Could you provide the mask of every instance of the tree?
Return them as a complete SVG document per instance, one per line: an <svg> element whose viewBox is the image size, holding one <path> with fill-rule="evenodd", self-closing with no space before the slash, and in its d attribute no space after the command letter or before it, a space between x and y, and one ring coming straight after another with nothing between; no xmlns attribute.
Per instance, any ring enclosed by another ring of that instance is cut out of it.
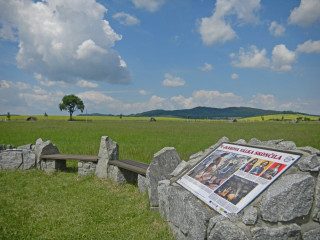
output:
<svg viewBox="0 0 320 240"><path fill-rule="evenodd" d="M44 117L48 119L48 115L45 111L44 116Z"/></svg>
<svg viewBox="0 0 320 240"><path fill-rule="evenodd" d="M7 112L7 118L9 121L11 117L10 112Z"/></svg>
<svg viewBox="0 0 320 240"><path fill-rule="evenodd" d="M72 121L72 116L74 112L80 110L82 113L85 107L82 100L78 97L72 94L70 95L65 95L62 99L62 103L59 104L59 107L61 111L64 110L68 111L70 115L70 119L68 120Z"/></svg>

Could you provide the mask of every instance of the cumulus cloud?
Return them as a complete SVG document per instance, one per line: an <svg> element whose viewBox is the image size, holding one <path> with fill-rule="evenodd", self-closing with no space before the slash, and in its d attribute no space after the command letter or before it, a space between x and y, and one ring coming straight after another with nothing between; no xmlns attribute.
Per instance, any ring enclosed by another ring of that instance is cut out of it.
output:
<svg viewBox="0 0 320 240"><path fill-rule="evenodd" d="M271 69L278 72L284 72L291 71L292 67L291 64L295 62L297 59L297 54L293 51L288 50L284 44L279 44L281 45L277 45L273 48L272 55L272 62Z"/></svg>
<svg viewBox="0 0 320 240"><path fill-rule="evenodd" d="M202 71L209 71L213 70L213 66L210 64L205 62L204 64L205 65L198 68Z"/></svg>
<svg viewBox="0 0 320 240"><path fill-rule="evenodd" d="M118 13L117 13L113 15L113 18L117 19L119 22L119 23L127 26L138 25L140 24L140 20L133 16L129 14L122 12Z"/></svg>
<svg viewBox="0 0 320 240"><path fill-rule="evenodd" d="M229 15L236 15L239 24L254 23L258 22L258 19L255 14L260 8L260 0L252 0L248 1L242 0L241 1L235 0L217 0L213 14L211 17L202 18L200 22L199 32L205 45L212 45L218 43L224 43L227 41L234 39L237 35L236 33L226 19Z"/></svg>
<svg viewBox="0 0 320 240"><path fill-rule="evenodd" d="M185 108L191 108L199 106L218 107L218 108L234 106L239 106L243 102L243 98L240 96L238 96L233 93L221 93L218 91L214 91L201 90L193 92L193 93L191 97L187 98L181 95L172 97L170 100L177 104L179 106Z"/></svg>
<svg viewBox="0 0 320 240"><path fill-rule="evenodd" d="M148 11L153 12L157 11L160 7L160 6L164 4L166 0L131 0L135 6L135 7L139 8L143 8L147 10Z"/></svg>
<svg viewBox="0 0 320 240"><path fill-rule="evenodd" d="M29 114L42 112L47 111L51 108L57 108L57 107L63 96L63 93L60 91L47 91L38 86L31 86L30 84L23 82L16 82L4 80L0 80L0 112L4 113L8 112L18 114ZM32 109L32 112L29 110Z"/></svg>
<svg viewBox="0 0 320 240"><path fill-rule="evenodd" d="M116 41L121 40L122 36L114 32L108 21L103 19L107 9L103 6L95 1L79 0L72 0L68 1L60 0L37 2L29 0L21 1L0 1L0 14L1 38L8 40L15 40L19 42L19 51L16 57L18 67L26 70L30 72L35 72L52 81L56 81L73 82L80 79L103 81L113 84L126 84L130 82L130 75L127 69L120 60L119 54L112 49Z"/></svg>
<svg viewBox="0 0 320 240"><path fill-rule="evenodd" d="M231 76L232 79L238 79L239 77L239 75L235 73L234 72Z"/></svg>
<svg viewBox="0 0 320 240"><path fill-rule="evenodd" d="M285 27L279 24L275 21L271 22L271 23L269 27L269 31L271 35L272 33L272 35L277 37L282 36L284 35L285 31Z"/></svg>
<svg viewBox="0 0 320 240"><path fill-rule="evenodd" d="M297 7L292 10L288 20L290 24L296 24L305 27L309 26L316 22L319 22L320 16L320 1L318 0L301 0L299 7Z"/></svg>
<svg viewBox="0 0 320 240"><path fill-rule="evenodd" d="M310 53L320 53L320 40L316 41L309 40L307 41L302 44L298 45L296 50L297 52Z"/></svg>
<svg viewBox="0 0 320 240"><path fill-rule="evenodd" d="M269 94L263 95L265 94L258 93L254 95L253 94L251 101L250 99L249 104L253 106L258 108L269 109L274 109L276 105L275 102L275 98L273 95Z"/></svg>
<svg viewBox="0 0 320 240"><path fill-rule="evenodd" d="M165 78L162 83L164 85L162 86L171 87L177 87L184 86L185 84L185 82L182 78L178 77L174 77L171 75L167 73L166 75L165 73Z"/></svg>
<svg viewBox="0 0 320 240"><path fill-rule="evenodd" d="M148 95L152 93L145 90L140 90L139 93L141 95Z"/></svg>
<svg viewBox="0 0 320 240"><path fill-rule="evenodd" d="M95 88L99 87L99 85L95 83L90 82L82 79L83 80L79 80L77 83L77 86L84 88Z"/></svg>
<svg viewBox="0 0 320 240"><path fill-rule="evenodd" d="M265 49L259 50L256 46L252 45L247 52L242 48L239 49L239 54L231 53L230 56L233 60L234 59L231 63L233 66L241 68L264 68L268 67L270 62L269 60L266 56L267 51Z"/></svg>

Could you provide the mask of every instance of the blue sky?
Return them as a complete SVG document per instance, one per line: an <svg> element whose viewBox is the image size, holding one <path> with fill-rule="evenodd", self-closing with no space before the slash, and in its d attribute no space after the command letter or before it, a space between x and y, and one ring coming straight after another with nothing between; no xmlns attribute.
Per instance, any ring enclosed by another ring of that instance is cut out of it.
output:
<svg viewBox="0 0 320 240"><path fill-rule="evenodd" d="M52 0L42 1L20 0L0 0L0 115L5 113L29 115L34 114L67 115L67 112L60 112L58 106L63 96L69 94L75 94L83 100L88 113L130 114L157 109L171 110L204 106L221 108L235 106L245 106L265 109L298 111L313 114L320 114L320 0L185 0Z"/></svg>

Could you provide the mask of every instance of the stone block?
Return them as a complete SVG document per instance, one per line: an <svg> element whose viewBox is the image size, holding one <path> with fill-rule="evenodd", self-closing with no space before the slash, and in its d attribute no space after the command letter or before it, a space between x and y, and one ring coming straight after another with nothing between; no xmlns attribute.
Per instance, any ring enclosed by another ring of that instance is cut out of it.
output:
<svg viewBox="0 0 320 240"><path fill-rule="evenodd" d="M169 199L168 190L170 186L170 180L161 180L163 181L159 181L158 189L159 205L159 212L162 217L163 218L167 221L170 221L170 217L169 215L170 211L169 206Z"/></svg>
<svg viewBox="0 0 320 240"><path fill-rule="evenodd" d="M241 228L240 228L235 224L231 223L231 222L227 220L225 221L221 221L216 223L214 228L211 230L210 234L207 239L210 240L247 240L249 239Z"/></svg>
<svg viewBox="0 0 320 240"><path fill-rule="evenodd" d="M316 154L312 154L314 155L308 155L304 156L300 159L299 159L297 163L297 167L302 171L318 171L320 167L320 158L318 158Z"/></svg>
<svg viewBox="0 0 320 240"><path fill-rule="evenodd" d="M154 154L154 157L149 166L146 173L147 181L148 193L151 207L157 207L159 203L158 194L158 182L162 180L171 179L170 173L180 164L181 160L175 148L171 147L167 147Z"/></svg>
<svg viewBox="0 0 320 240"><path fill-rule="evenodd" d="M278 145L277 143L277 148L281 149L282 150L291 150L296 149L296 144L292 141L284 141L280 142Z"/></svg>
<svg viewBox="0 0 320 240"><path fill-rule="evenodd" d="M250 206L249 206L244 209L244 213L242 218L242 222L247 225L254 225L256 222L258 217L258 213L257 208Z"/></svg>
<svg viewBox="0 0 320 240"><path fill-rule="evenodd" d="M216 223L218 223L218 222L227 220L228 219L224 216L220 214L218 214L216 215L211 218L210 218L207 229L207 236L209 236L212 229L215 227Z"/></svg>
<svg viewBox="0 0 320 240"><path fill-rule="evenodd" d="M49 140L45 142L40 138L38 140L37 138L35 149L36 161L36 165L38 169L48 166L52 166L51 162L46 164L42 164L41 161L40 156L43 155L59 154L59 151L57 147ZM60 163L61 167L65 166L65 164L64 163ZM59 166L59 163L55 164L55 165Z"/></svg>
<svg viewBox="0 0 320 240"><path fill-rule="evenodd" d="M312 213L312 217L314 221L319 222L320 222L320 174L318 174L316 186L314 202L314 208Z"/></svg>
<svg viewBox="0 0 320 240"><path fill-rule="evenodd" d="M263 220L271 222L286 221L290 221L296 218L308 215L313 203L314 187L315 185L313 177L309 175L293 174L284 176L272 184L268 189L262 196L262 200L260 203L260 208Z"/></svg>
<svg viewBox="0 0 320 240"><path fill-rule="evenodd" d="M0 153L0 169L5 169L9 170L18 169L23 165L22 151L11 151L7 150Z"/></svg>
<svg viewBox="0 0 320 240"><path fill-rule="evenodd" d="M249 140L248 145L260 145L263 143L261 141L256 138L253 138Z"/></svg>
<svg viewBox="0 0 320 240"><path fill-rule="evenodd" d="M34 152L30 150L24 150L23 148L22 153L23 164L21 169L23 170L27 170L32 169L36 167L36 156Z"/></svg>
<svg viewBox="0 0 320 240"><path fill-rule="evenodd" d="M78 176L80 176L82 177L91 175L95 174L96 168L97 163L93 162L79 161L78 164Z"/></svg>
<svg viewBox="0 0 320 240"><path fill-rule="evenodd" d="M253 228L251 231L254 240L298 240L302 239L301 234L301 228L296 224L292 224L288 225L276 228L262 227Z"/></svg>
<svg viewBox="0 0 320 240"><path fill-rule="evenodd" d="M314 229L310 231L304 233L303 236L303 240L320 240L320 226L316 229Z"/></svg>
<svg viewBox="0 0 320 240"><path fill-rule="evenodd" d="M102 136L101 138L99 151L98 156L98 161L95 174L100 178L106 178L108 175L108 164L109 160L119 160L119 148L118 144L108 137L106 136Z"/></svg>

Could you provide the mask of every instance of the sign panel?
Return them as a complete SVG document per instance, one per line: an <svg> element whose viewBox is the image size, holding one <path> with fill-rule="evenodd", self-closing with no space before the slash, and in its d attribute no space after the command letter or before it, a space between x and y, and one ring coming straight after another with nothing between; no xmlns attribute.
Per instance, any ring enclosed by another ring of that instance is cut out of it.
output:
<svg viewBox="0 0 320 240"><path fill-rule="evenodd" d="M229 143L223 143L216 149L205 157L195 166L180 178L176 182L191 192L209 206L217 211L227 217L238 213L252 201L285 171L296 161L301 157L301 154L286 152L281 151L241 145Z"/></svg>

